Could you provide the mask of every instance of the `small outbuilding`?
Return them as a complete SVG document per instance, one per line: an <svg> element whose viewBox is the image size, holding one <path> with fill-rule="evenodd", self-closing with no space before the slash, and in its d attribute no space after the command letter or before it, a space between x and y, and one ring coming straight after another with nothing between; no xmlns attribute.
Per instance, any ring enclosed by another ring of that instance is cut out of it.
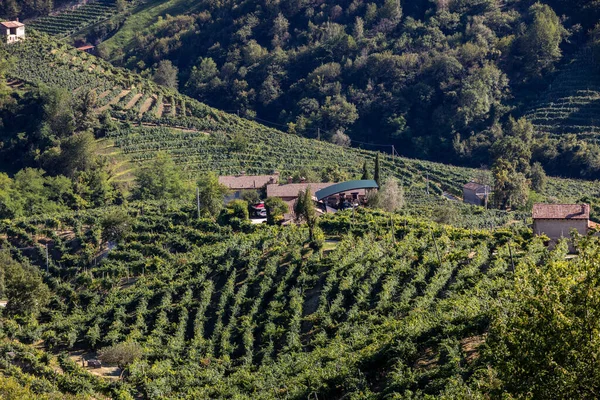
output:
<svg viewBox="0 0 600 400"><path fill-rule="evenodd" d="M485 185L472 181L463 186L463 202L469 204L484 206L488 203L489 197L491 193L491 189L489 185Z"/></svg>
<svg viewBox="0 0 600 400"><path fill-rule="evenodd" d="M19 41L25 38L25 25L17 20L13 21L0 22L0 40L7 44L11 44Z"/></svg>
<svg viewBox="0 0 600 400"><path fill-rule="evenodd" d="M571 230L575 229L580 235L586 235L591 225L589 220L590 212L590 206L587 204L534 204L532 213L533 221L533 230L536 235L546 234L553 242L563 237L569 237Z"/></svg>

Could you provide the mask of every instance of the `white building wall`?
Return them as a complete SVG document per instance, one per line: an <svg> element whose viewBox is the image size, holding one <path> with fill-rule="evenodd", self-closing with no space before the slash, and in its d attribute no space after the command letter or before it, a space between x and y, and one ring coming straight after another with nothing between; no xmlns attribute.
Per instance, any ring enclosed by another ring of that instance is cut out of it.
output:
<svg viewBox="0 0 600 400"><path fill-rule="evenodd" d="M539 219L534 221L533 229L535 234L539 235L544 234L551 239L556 240L562 237L570 237L570 233L572 229L576 229L580 235L586 235L588 228L588 220L549 220Z"/></svg>
<svg viewBox="0 0 600 400"><path fill-rule="evenodd" d="M9 29L4 28L0 28L0 33L4 39L5 43L9 44L17 42L25 38L25 26L16 28L16 34L11 34Z"/></svg>

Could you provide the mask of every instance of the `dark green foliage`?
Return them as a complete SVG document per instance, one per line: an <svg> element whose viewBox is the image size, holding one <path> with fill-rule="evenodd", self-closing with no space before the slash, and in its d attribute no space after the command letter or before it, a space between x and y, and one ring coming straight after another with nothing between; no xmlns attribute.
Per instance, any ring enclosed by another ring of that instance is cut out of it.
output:
<svg viewBox="0 0 600 400"><path fill-rule="evenodd" d="M117 365L119 368L123 369L127 367L135 361L142 357L143 353L143 350L140 345L134 342L121 342L123 343L118 343L112 346L102 348L98 352L99 359L108 364Z"/></svg>
<svg viewBox="0 0 600 400"><path fill-rule="evenodd" d="M180 171L176 166L172 159L168 154L162 153L158 153L155 159L150 163L139 170L136 174L136 187L134 191L134 196L139 199L153 199L162 200L182 198L185 194L186 190L186 186Z"/></svg>
<svg viewBox="0 0 600 400"><path fill-rule="evenodd" d="M265 205L267 212L267 222L272 225L276 224L282 221L284 214L289 212L288 205L281 198L277 197L270 197L265 200Z"/></svg>
<svg viewBox="0 0 600 400"><path fill-rule="evenodd" d="M231 224L233 220L238 220L244 221L249 219L249 205L247 201L241 200L233 200L227 204L221 213L220 218L219 216L220 221L227 224Z"/></svg>
<svg viewBox="0 0 600 400"><path fill-rule="evenodd" d="M99 223L102 229L102 239L107 242L120 242L127 234L131 232L133 222L132 218L123 210L117 209L112 212L106 214Z"/></svg>
<svg viewBox="0 0 600 400"><path fill-rule="evenodd" d="M207 172L199 178L197 182L198 188L198 195L202 212L207 215L214 217L216 217L224 207L224 198L229 192L228 188L220 183L217 176L211 172Z"/></svg>
<svg viewBox="0 0 600 400"><path fill-rule="evenodd" d="M361 180L367 180L371 179L371 175L368 168L367 161L365 161L363 165Z"/></svg>
<svg viewBox="0 0 600 400"><path fill-rule="evenodd" d="M376 182L378 186L381 186L381 173L380 156L378 152L376 155L375 162L375 166L373 178Z"/></svg>
<svg viewBox="0 0 600 400"><path fill-rule="evenodd" d="M548 179L544 170L542 166L538 161L532 165L531 169L530 174L531 185L532 189L538 192L543 192L546 186Z"/></svg>
<svg viewBox="0 0 600 400"><path fill-rule="evenodd" d="M258 191L254 190L244 190L241 195L242 200L247 201L248 205L252 205L256 204L260 202L260 195Z"/></svg>
<svg viewBox="0 0 600 400"><path fill-rule="evenodd" d="M589 399L596 398L600 390L595 362L600 351L594 335L598 330L598 292L600 285L598 278L598 238L589 236L579 244L579 256L571 261L565 260L568 245L564 241L541 268L534 262L522 263L515 276L515 283L504 292L496 309L485 351L485 361L496 365L499 380L496 384L496 393L507 392L516 397L522 397L566 399L572 398Z"/></svg>
<svg viewBox="0 0 600 400"><path fill-rule="evenodd" d="M34 316L45 306L49 299L51 293L43 282L38 269L26 263L22 264L12 259L9 252L5 251L0 251L0 297L8 299L6 306L6 311L8 315L13 316L24 316L22 317Z"/></svg>
<svg viewBox="0 0 600 400"><path fill-rule="evenodd" d="M539 84L561 59L568 33L563 24L576 27L583 15L557 1L524 5L513 3L503 6L488 2L469 1L458 3L422 2L403 4L390 0L367 3L325 1L319 5L278 3L265 8L252 2L233 10L219 3L205 2L202 14L166 15L164 19L147 25L144 33L130 42L125 55L112 58L136 69L141 59L145 65L152 65L158 60L168 59L179 66L186 93L213 106L289 126L289 132L329 140L343 131L355 140L381 144L395 144L403 154L473 165L490 164L487 152L493 141L489 134L512 106L511 94L538 90L527 85ZM582 0L590 12L598 13L597 5ZM557 16L563 13L574 18L562 20ZM584 42L581 34L576 40Z"/></svg>
<svg viewBox="0 0 600 400"><path fill-rule="evenodd" d="M178 74L178 70L169 60L165 60L160 61L156 70L154 74L153 79L157 84L171 88L176 89L178 85L178 80L177 76Z"/></svg>

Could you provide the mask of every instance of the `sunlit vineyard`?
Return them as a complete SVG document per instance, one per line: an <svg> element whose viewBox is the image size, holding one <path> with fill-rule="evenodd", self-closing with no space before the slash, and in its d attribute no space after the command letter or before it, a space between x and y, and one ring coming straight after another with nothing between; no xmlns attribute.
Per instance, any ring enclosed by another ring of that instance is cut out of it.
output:
<svg viewBox="0 0 600 400"><path fill-rule="evenodd" d="M55 36L67 36L76 33L86 27L107 19L117 12L115 0L94 0L80 6L74 6L73 8L62 11L57 14L39 18L35 20L28 26L38 31Z"/></svg>
<svg viewBox="0 0 600 400"><path fill-rule="evenodd" d="M343 213L321 219L321 227L335 243L324 255L307 248L308 232L300 227L238 226L235 235L231 228L195 218L193 208L142 204L129 206L128 213L136 217L132 231L118 247L106 253L99 224L107 210L2 223L2 248L11 248L18 259L28 259L45 270L44 243L49 243L49 283L55 295L47 310L40 315L39 326L17 331L7 331L7 335L25 342L43 339L47 351L81 347L91 354L97 348L131 339L143 344L144 358L133 364L124 384L102 385L80 367L72 367L79 378L79 385L64 385L49 373L32 375L14 364L4 373L23 382L34 381L39 392L59 389L73 393L114 393L118 388L152 398L184 394L196 398L222 398L232 396L271 398L274 392L293 398L315 395L326 399L350 392L367 395L400 393L439 394L467 372L484 334L487 311L495 293L511 282L512 266L524 259L539 261L546 250L540 241L531 240L529 230L464 230L376 212ZM51 359L29 354L23 365L35 363L34 371L47 371ZM19 360L26 355L15 345ZM393 236L389 227L390 217L394 220ZM169 373L177 365L178 374Z"/></svg>

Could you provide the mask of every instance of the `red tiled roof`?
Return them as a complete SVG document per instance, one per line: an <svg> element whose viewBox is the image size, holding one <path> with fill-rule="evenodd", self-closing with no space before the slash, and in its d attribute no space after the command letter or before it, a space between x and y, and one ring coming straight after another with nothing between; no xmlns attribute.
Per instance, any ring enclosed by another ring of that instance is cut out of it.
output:
<svg viewBox="0 0 600 400"><path fill-rule="evenodd" d="M77 50L82 51L84 51L89 50L94 48L96 46L91 45L87 45L85 46L77 47Z"/></svg>
<svg viewBox="0 0 600 400"><path fill-rule="evenodd" d="M588 204L542 204L538 203L533 205L533 219L589 219L590 207Z"/></svg>
<svg viewBox="0 0 600 400"><path fill-rule="evenodd" d="M305 190L309 185L313 194L317 191L325 188L335 184L336 183L292 183L290 184L271 184L267 185L267 197L296 197L299 191Z"/></svg>
<svg viewBox="0 0 600 400"><path fill-rule="evenodd" d="M231 189L237 190L250 189L258 189L263 187L269 183L277 182L279 178L279 174L275 174L271 175L262 175L252 176L248 175L230 176L219 176L219 182L224 185Z"/></svg>
<svg viewBox="0 0 600 400"><path fill-rule="evenodd" d="M11 28L17 28L25 26L25 25L17 21L8 21L6 22L1 22L0 25L10 29Z"/></svg>

